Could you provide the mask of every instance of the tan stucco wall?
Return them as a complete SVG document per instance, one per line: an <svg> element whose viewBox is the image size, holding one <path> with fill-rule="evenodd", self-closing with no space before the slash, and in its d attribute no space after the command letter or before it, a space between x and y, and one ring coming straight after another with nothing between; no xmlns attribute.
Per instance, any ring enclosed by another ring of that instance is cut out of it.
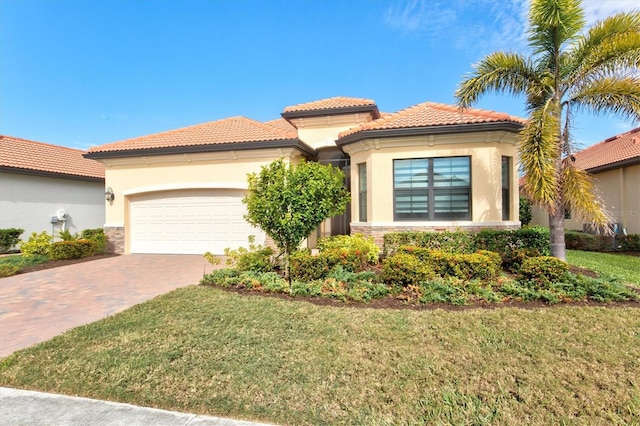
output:
<svg viewBox="0 0 640 426"><path fill-rule="evenodd" d="M510 222L518 221L517 154L515 143L517 136L504 132L456 134L424 137L400 138L392 138L376 140L367 140L345 147L351 156L352 210L351 215L353 221L358 219L359 204L358 195L358 164L367 163L367 199L368 223L375 226L395 224L435 225L435 222L410 222L402 221L394 222L393 207L393 160L398 159L471 156L472 190L472 219L464 223L502 223L501 188L501 157L506 156L512 158L511 190L512 189ZM441 222L441 226L454 226L460 222ZM357 222L352 222L352 226L358 226Z"/></svg>
<svg viewBox="0 0 640 426"><path fill-rule="evenodd" d="M299 118L291 120L292 124L297 127L299 139L314 149L321 149L327 147L336 147L335 143L339 133L371 120L371 115L367 113L360 113L358 114L346 114L330 116Z"/></svg>
<svg viewBox="0 0 640 426"><path fill-rule="evenodd" d="M595 174L597 188L603 198L605 204L611 213L615 223L621 223L626 228L628 233L635 234L640 234L640 165L626 167ZM542 210L534 207L532 223L548 227L548 214ZM583 222L574 216L565 221L565 229L570 230L583 230Z"/></svg>
<svg viewBox="0 0 640 426"><path fill-rule="evenodd" d="M181 189L218 188L247 189L247 173L259 172L260 168L279 158L295 163L299 162L300 156L298 151L290 149L268 149L215 153L203 153L124 158L102 160L105 165L106 185L114 190L115 200L106 203L106 228L124 228L125 252L129 252L130 243L129 220L128 216L130 199L138 194Z"/></svg>

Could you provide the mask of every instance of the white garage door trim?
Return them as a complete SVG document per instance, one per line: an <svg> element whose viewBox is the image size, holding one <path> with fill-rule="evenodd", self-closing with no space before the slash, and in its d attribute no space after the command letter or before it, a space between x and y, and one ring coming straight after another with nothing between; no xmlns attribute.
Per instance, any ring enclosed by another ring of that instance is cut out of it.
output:
<svg viewBox="0 0 640 426"><path fill-rule="evenodd" d="M254 234L257 243L263 243L265 239L264 233L248 224L243 217L247 209L241 201L244 195L244 190L224 189L193 189L187 190L148 193L134 196L130 200L131 253L186 254L201 254L209 251L215 254L223 254L225 248L248 247L248 237Z"/></svg>

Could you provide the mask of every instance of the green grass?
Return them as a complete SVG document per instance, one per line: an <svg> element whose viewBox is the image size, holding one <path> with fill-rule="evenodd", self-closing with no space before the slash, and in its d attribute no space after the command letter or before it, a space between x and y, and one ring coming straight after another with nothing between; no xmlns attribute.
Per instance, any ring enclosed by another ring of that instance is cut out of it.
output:
<svg viewBox="0 0 640 426"><path fill-rule="evenodd" d="M527 310L511 308L488 310L430 311L336 308L266 297L237 295L214 287L194 286L180 289L106 319L70 331L47 342L16 353L0 361L0 385L32 389L118 401L173 410L294 425L343 424L387 425L396 424L640 424L640 309L568 306Z"/></svg>
<svg viewBox="0 0 640 426"><path fill-rule="evenodd" d="M567 250L567 261L571 264L580 267L590 269L598 273L607 278L610 277L616 278L628 284L640 285L640 257L631 256L620 254L594 252L571 250Z"/></svg>

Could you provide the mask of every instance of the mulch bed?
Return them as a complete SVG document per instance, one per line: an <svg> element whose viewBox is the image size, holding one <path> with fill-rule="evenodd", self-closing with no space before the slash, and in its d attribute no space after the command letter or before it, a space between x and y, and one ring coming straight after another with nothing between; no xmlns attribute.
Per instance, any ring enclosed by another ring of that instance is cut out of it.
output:
<svg viewBox="0 0 640 426"><path fill-rule="evenodd" d="M101 255L97 255L89 257L77 259L70 259L50 261L41 264L29 266L25 267L19 271L16 275L59 267L78 263L82 263L101 259L110 257L119 256L116 254L105 254Z"/></svg>

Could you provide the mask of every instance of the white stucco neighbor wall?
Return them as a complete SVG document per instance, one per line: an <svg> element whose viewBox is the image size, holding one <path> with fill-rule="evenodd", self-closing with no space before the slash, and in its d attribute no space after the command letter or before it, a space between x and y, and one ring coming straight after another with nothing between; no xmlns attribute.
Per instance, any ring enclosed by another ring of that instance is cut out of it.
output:
<svg viewBox="0 0 640 426"><path fill-rule="evenodd" d="M55 216L59 210L67 211L68 217L65 226L73 233L92 228L102 228L105 222L105 212L104 183L69 179L0 172L0 228L21 228L25 230L21 238L26 241L32 232L46 231L52 234L51 216ZM55 234L62 229L62 222L54 226Z"/></svg>

